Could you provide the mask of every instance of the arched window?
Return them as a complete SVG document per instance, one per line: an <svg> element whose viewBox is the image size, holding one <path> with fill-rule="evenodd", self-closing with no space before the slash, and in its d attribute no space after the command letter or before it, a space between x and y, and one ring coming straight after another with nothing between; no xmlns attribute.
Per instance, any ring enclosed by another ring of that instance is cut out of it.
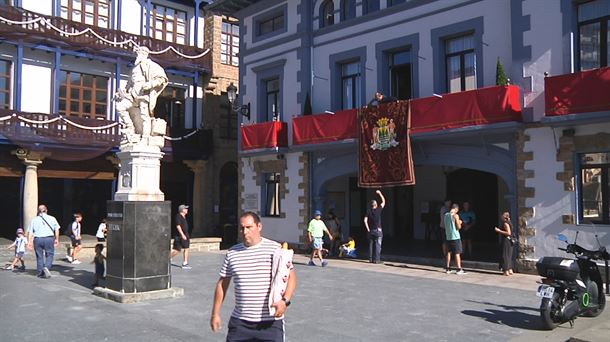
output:
<svg viewBox="0 0 610 342"><path fill-rule="evenodd" d="M380 8L380 1L378 0L363 0L363 13L366 14L372 13L379 10Z"/></svg>
<svg viewBox="0 0 610 342"><path fill-rule="evenodd" d="M355 17L355 0L341 0L341 21L343 21L351 19Z"/></svg>
<svg viewBox="0 0 610 342"><path fill-rule="evenodd" d="M334 4L333 0L328 0L324 2L323 2L321 6L320 7L320 28L330 26L334 24Z"/></svg>

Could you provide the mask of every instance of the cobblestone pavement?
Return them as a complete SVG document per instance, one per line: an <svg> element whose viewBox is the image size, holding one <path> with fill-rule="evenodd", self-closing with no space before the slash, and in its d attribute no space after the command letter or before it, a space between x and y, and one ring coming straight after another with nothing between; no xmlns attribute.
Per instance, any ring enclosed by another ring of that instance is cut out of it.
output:
<svg viewBox="0 0 610 342"><path fill-rule="evenodd" d="M509 278L496 273L470 271L465 275L446 274L439 268L388 262L384 265L369 264L358 260L332 260L326 268L306 266L307 257L296 255L295 260L298 278L298 289L286 318L286 341L530 341L540 339L565 341L572 337L590 341L610 341L610 313L607 309L598 319L578 318L573 329L563 326L551 332L539 330L538 299L534 294L538 277L520 274ZM32 253L27 255L28 270L24 272L0 271L0 325L3 341L224 341L228 319L234 302L232 287L223 307L222 315L225 326L221 333L213 334L208 326L214 286L224 252L205 253L191 255L192 271L172 266L173 286L185 288L185 297L132 304L120 304L94 296L90 287L93 275L93 265L84 257L82 265L73 265L57 259L49 280L35 278L35 262ZM0 253L3 259L7 255L5 250Z"/></svg>

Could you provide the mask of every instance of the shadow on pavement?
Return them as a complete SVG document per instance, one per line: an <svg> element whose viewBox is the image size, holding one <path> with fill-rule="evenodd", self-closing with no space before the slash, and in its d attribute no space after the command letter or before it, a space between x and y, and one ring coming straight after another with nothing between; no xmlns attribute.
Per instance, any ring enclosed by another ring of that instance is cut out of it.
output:
<svg viewBox="0 0 610 342"><path fill-rule="evenodd" d="M76 269L72 267L68 267L63 265L53 265L52 271L58 272L63 276L70 278L68 281L86 288L91 290L94 280L94 272L80 269Z"/></svg>
<svg viewBox="0 0 610 342"><path fill-rule="evenodd" d="M482 304L496 307L497 309L485 309L484 311L468 310L463 310L462 313L466 315L485 319L488 322L510 326L510 327L528 330L544 330L541 324L537 308L521 306L499 305L494 303L468 300L467 302ZM532 314L524 312L523 311L535 312L537 314Z"/></svg>

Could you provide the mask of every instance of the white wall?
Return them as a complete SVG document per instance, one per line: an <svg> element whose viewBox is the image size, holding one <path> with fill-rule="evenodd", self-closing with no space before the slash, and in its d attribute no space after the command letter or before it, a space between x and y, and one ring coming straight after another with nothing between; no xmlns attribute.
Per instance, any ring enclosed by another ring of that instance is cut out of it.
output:
<svg viewBox="0 0 610 342"><path fill-rule="evenodd" d="M143 27L145 23L143 22L142 7L137 0L122 0L122 7L121 11L122 21L120 26L122 31L133 34L140 35L142 27L142 33L145 32Z"/></svg>
<svg viewBox="0 0 610 342"><path fill-rule="evenodd" d="M523 41L525 46L531 46L532 61L524 63L523 72L523 77L531 77L531 92L525 94L525 106L534 108L534 119L537 120L544 116L544 73L547 72L551 75L555 75L562 74L569 71L563 69L562 22L563 18L560 10L561 2L552 0L528 0L523 3L523 15L531 15L530 23L531 29L523 34Z"/></svg>
<svg viewBox="0 0 610 342"><path fill-rule="evenodd" d="M526 180L526 186L535 187L535 197L526 200L526 207L534 207L534 216L527 223L528 227L536 227L536 236L528 238L528 244L535 245L534 259L549 255L565 256L564 252L557 250L558 246L564 246L563 242L558 241L556 237L560 233L566 235L572 243L577 230L579 232L578 243L586 248L597 248L595 234L597 234L601 243L606 246L610 245L610 236L607 225L591 225L587 224L575 225L562 223L562 215L576 215L576 207L577 193L564 191L563 182L556 180L556 174L563 171L564 164L556 161L557 151L552 129L548 127L527 129L531 139L525 146L525 151L533 151L535 160L526 162L525 169L534 169L534 178ZM589 135L604 132L610 132L610 124L599 124L575 127L575 135ZM561 128L556 128L556 135L561 136Z"/></svg>
<svg viewBox="0 0 610 342"><path fill-rule="evenodd" d="M48 1L34 0L22 0L21 3L22 8L31 11L45 15L52 15L53 11L53 1L47 0Z"/></svg>
<svg viewBox="0 0 610 342"><path fill-rule="evenodd" d="M478 68L476 72L483 72L484 84L479 84L478 87L495 85L496 59L500 58L506 70L511 70L510 5L509 1L480 1L469 5L403 22L407 18L415 18L423 14L451 5L455 5L455 1L440 1L382 17L376 20L366 22L314 38L315 47L313 61L314 74L319 77L314 78L314 88L312 102L314 113L330 109L330 82L331 78L329 62L330 55L365 46L367 50L366 73L366 102L379 87L377 78L376 43L419 33L419 54L412 53L412 58L418 62L419 84L413 86L418 89L420 97L431 96L434 91L434 71L435 66L431 38L431 30L440 27L482 16L484 17L483 48L483 68ZM340 40L334 40L346 36L350 37Z"/></svg>
<svg viewBox="0 0 610 342"><path fill-rule="evenodd" d="M301 223L300 210L304 208L299 202L299 197L304 196L304 189L299 189L297 184L302 183L302 177L298 175L301 168L299 161L300 153L288 153L284 155L287 165L287 170L285 170L285 176L290 180L286 185L287 190L284 198L281 203L281 213L285 214L286 218L261 217L263 224L263 236L281 242L285 241L294 244L299 243L299 238L302 233L299 228L299 223ZM255 176L258 177L254 171L253 166L256 161L276 160L276 154L267 156L261 157L241 157L244 164L242 171L244 175L243 182L244 192L240 195L244 198L244 194L256 194L258 201L258 209L259 214L263 211L264 206L261 187L256 184ZM240 212L251 208L241 207Z"/></svg>
<svg viewBox="0 0 610 342"><path fill-rule="evenodd" d="M51 102L52 70L48 67L32 64L28 64L24 62L23 67L21 110L25 112L50 113L51 111Z"/></svg>

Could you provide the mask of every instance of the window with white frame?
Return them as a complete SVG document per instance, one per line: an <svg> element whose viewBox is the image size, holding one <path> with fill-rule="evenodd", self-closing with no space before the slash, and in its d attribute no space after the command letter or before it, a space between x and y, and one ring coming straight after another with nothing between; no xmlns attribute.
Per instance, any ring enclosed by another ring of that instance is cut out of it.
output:
<svg viewBox="0 0 610 342"><path fill-rule="evenodd" d="M239 24L223 20L222 24L221 41L221 63L235 66L239 66L239 60L238 56L239 50Z"/></svg>
<svg viewBox="0 0 610 342"><path fill-rule="evenodd" d="M12 81L11 72L11 62L6 60L0 60L0 109L10 109L11 103L11 85Z"/></svg>
<svg viewBox="0 0 610 342"><path fill-rule="evenodd" d="M285 24L285 18L283 13L278 13L278 14L270 18L258 22L258 34L259 36L268 34L283 29Z"/></svg>
<svg viewBox="0 0 610 342"><path fill-rule="evenodd" d="M279 78L272 78L264 81L265 86L266 100L266 105L267 121L274 121L279 120L280 114L280 83Z"/></svg>
<svg viewBox="0 0 610 342"><path fill-rule="evenodd" d="M87 24L105 28L110 28L110 0L61 0L60 7L60 16L66 19Z"/></svg>
<svg viewBox="0 0 610 342"><path fill-rule="evenodd" d="M264 181L264 193L265 207L264 216L279 217L281 208L280 203L280 173L272 172L274 173L263 173Z"/></svg>
<svg viewBox="0 0 610 342"><path fill-rule="evenodd" d="M600 153L585 153L579 155L580 169L580 190L579 194L580 212L580 223L587 223L610 224L610 152L602 152Z"/></svg>
<svg viewBox="0 0 610 342"><path fill-rule="evenodd" d="M388 53L388 62L390 85L390 95L398 99L402 100L411 98L412 91L411 72L411 55L409 50L399 50Z"/></svg>
<svg viewBox="0 0 610 342"><path fill-rule="evenodd" d="M372 13L379 10L380 8L380 0L363 0L363 13L366 14Z"/></svg>
<svg viewBox="0 0 610 342"><path fill-rule="evenodd" d="M161 118L165 120L172 129L185 129L185 114L186 88L167 86L159 96L154 111L156 117Z"/></svg>
<svg viewBox="0 0 610 342"><path fill-rule="evenodd" d="M341 0L340 4L341 12L341 21L349 20L350 19L355 18L356 14L356 10L355 9L356 5L356 1L354 0Z"/></svg>
<svg viewBox="0 0 610 342"><path fill-rule="evenodd" d="M387 3L387 7L391 7L399 4L405 3L406 0L388 0Z"/></svg>
<svg viewBox="0 0 610 342"><path fill-rule="evenodd" d="M320 27L325 27L330 26L334 24L334 2L331 0L327 0L321 5L320 16Z"/></svg>
<svg viewBox="0 0 610 342"><path fill-rule="evenodd" d="M476 76L476 60L474 38L472 34L449 39L445 41L446 72L447 80L447 91L449 93L462 91L476 89L477 85Z"/></svg>
<svg viewBox="0 0 610 342"><path fill-rule="evenodd" d="M606 0L598 0L580 4L578 7L578 42L579 52L580 70L589 70L608 66L610 59L610 27L609 23L610 19L610 3Z"/></svg>
<svg viewBox="0 0 610 342"><path fill-rule="evenodd" d="M152 4L151 23L151 37L157 39L184 45L187 44L187 12L156 4Z"/></svg>
<svg viewBox="0 0 610 342"><path fill-rule="evenodd" d="M341 84L342 98L341 109L351 109L359 107L361 103L360 95L361 91L361 86L360 61L355 61L353 62L345 63L341 65Z"/></svg>
<svg viewBox="0 0 610 342"><path fill-rule="evenodd" d="M106 77L62 70L60 74L59 105L59 111L61 115L77 116L85 118L107 119L108 95L108 78Z"/></svg>

